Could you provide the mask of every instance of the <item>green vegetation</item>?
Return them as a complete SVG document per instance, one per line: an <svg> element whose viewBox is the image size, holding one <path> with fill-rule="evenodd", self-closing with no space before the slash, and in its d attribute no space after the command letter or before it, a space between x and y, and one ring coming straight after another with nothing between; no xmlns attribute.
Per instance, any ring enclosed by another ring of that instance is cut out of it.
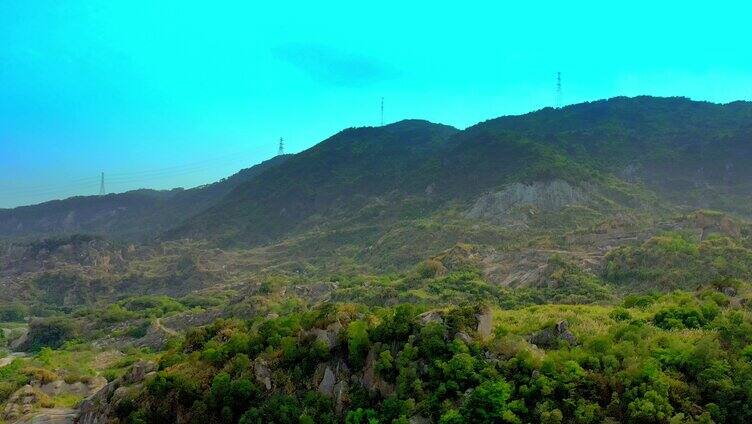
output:
<svg viewBox="0 0 752 424"><path fill-rule="evenodd" d="M133 421L158 422L172 421L177 414L188 414L190 422L337 422L339 417L349 423L400 423L419 416L441 423L500 422L569 422L598 423L606 421L647 422L748 422L752 417L752 398L744 388L752 384L752 312L728 308L728 299L709 290L695 295L681 292L654 297L648 306L633 302L622 307L540 305L517 310L495 310L495 333L487 339L474 332L480 308L454 307L438 311L441 321L422 322L419 308L407 304L389 308L368 308L350 304L332 305L270 319L220 321L188 334L185 342L162 355L160 372L120 415ZM528 342L530 335L563 320L569 323L578 343L545 351ZM349 390L329 397L321 386L322 368L335 369L335 382L348 381ZM320 345L308 330L341 323L332 348ZM259 358L269 367L271 389L266 389L257 374ZM366 378L364 385L350 383Z"/></svg>
<svg viewBox="0 0 752 424"><path fill-rule="evenodd" d="M102 421L126 423L344 423L348 424L463 423L752 423L752 252L751 151L748 140L752 111L748 103L717 105L665 98L613 99L491 120L463 130L422 121L405 121L381 127L347 129L304 152L279 158L209 186L167 192L143 191L93 198L85 197L0 212L0 234L29 238L0 240L0 420L14 421L23 401L36 411L49 407L74 408L106 380L111 384L102 397L83 404ZM65 234L69 227L99 235ZM692 211L697 205L719 209Z"/></svg>
<svg viewBox="0 0 752 424"><path fill-rule="evenodd" d="M699 242L688 235L677 233L667 233L652 238L639 246L627 246L616 249L608 254L604 279L621 286L627 285L631 291L635 289L652 290L692 289L707 284L713 284L720 288L737 286L739 281L748 277L752 271L752 251L745 244L728 237L715 236Z"/></svg>

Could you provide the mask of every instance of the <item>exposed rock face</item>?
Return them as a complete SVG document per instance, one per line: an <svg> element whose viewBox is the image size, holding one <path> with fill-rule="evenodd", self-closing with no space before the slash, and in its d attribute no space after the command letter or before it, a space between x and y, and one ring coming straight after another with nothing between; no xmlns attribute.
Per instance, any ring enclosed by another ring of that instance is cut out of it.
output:
<svg viewBox="0 0 752 424"><path fill-rule="evenodd" d="M318 386L319 392L327 396L332 396L334 387L336 383L334 374L330 367L326 366L323 377L321 381Z"/></svg>
<svg viewBox="0 0 752 424"><path fill-rule="evenodd" d="M722 290L722 291L726 296L731 297L735 297L737 292L736 291L733 287L724 287Z"/></svg>
<svg viewBox="0 0 752 424"><path fill-rule="evenodd" d="M3 415L4 418L11 421L20 419L23 415L31 413L35 405L39 403L40 399L46 396L39 390L29 385L25 385L12 394L8 400Z"/></svg>
<svg viewBox="0 0 752 424"><path fill-rule="evenodd" d="M479 335L483 340L491 336L493 329L493 314L491 308L486 307L481 313L477 315L478 322L477 327L477 331Z"/></svg>
<svg viewBox="0 0 752 424"><path fill-rule="evenodd" d="M383 397L387 397L394 393L395 389L393 385L385 381L376 374L375 369L377 353L381 348L381 343L377 343L370 349L366 358L362 377L360 381L364 388L372 392L379 392Z"/></svg>
<svg viewBox="0 0 752 424"><path fill-rule="evenodd" d="M338 414L342 413L349 402L349 389L348 380L355 377L351 375L350 370L342 360L335 363L323 363L319 364L314 374L313 384L320 393L334 400L335 409Z"/></svg>
<svg viewBox="0 0 752 424"><path fill-rule="evenodd" d="M112 381L107 384L94 394L82 402L78 407L79 411L78 416L74 422L78 424L103 424L112 422L112 414L116 406L124 397L130 389L128 387L139 387L146 378L155 373L158 367L156 363L149 361L140 361L133 365L130 371L120 378Z"/></svg>
<svg viewBox="0 0 752 424"><path fill-rule="evenodd" d="M96 377L85 383L84 382L66 383L62 379L44 384L34 383L25 386L15 392L8 400L3 415L5 419L20 423L73 423L78 411L67 408L51 408L50 397L66 394L79 396L83 398L97 392L106 384L107 380L101 377Z"/></svg>
<svg viewBox="0 0 752 424"><path fill-rule="evenodd" d="M463 332L459 332L455 334L455 338L467 344L468 344L472 342L472 339L467 333Z"/></svg>
<svg viewBox="0 0 752 424"><path fill-rule="evenodd" d="M409 420L409 424L430 424L431 420L420 415L413 415Z"/></svg>
<svg viewBox="0 0 752 424"><path fill-rule="evenodd" d="M308 299L312 302L318 302L328 300L332 292L338 288L339 284L335 282L318 282L316 283L301 285L296 285L292 287L293 292L297 295Z"/></svg>
<svg viewBox="0 0 752 424"><path fill-rule="evenodd" d="M420 314L417 318L421 325L425 325L431 323L443 323L442 312L437 310L433 310L429 311Z"/></svg>
<svg viewBox="0 0 752 424"><path fill-rule="evenodd" d="M271 381L271 372L269 368L268 364L266 360L258 356L254 362L254 374L256 381L260 384L267 390L271 390L272 386Z"/></svg>
<svg viewBox="0 0 752 424"><path fill-rule="evenodd" d="M509 185L502 191L486 194L477 199L473 206L465 213L466 217L474 219L482 219L509 225L525 225L527 221L527 214L523 213L525 208L534 208L528 212L543 211L557 211L569 205L586 202L591 198L582 190L562 180L554 180L546 182L538 182L528 185L517 182Z"/></svg>
<svg viewBox="0 0 752 424"><path fill-rule="evenodd" d="M342 380L335 385L333 389L333 393L335 404L335 410L338 415L340 415L343 413L346 406L349 401L349 389L347 381Z"/></svg>
<svg viewBox="0 0 752 424"><path fill-rule="evenodd" d="M198 313L190 312L176 315L162 319L163 326L178 331L182 331L191 328L207 325L215 321L228 315L228 311L218 310L210 310Z"/></svg>
<svg viewBox="0 0 752 424"><path fill-rule="evenodd" d="M572 345L577 345L577 338L568 329L567 321L561 321L552 326L539 331L531 335L529 341L539 347L544 348L555 348L560 342L566 342Z"/></svg>
<svg viewBox="0 0 752 424"><path fill-rule="evenodd" d="M63 408L52 408L48 409L45 409L30 415L16 422L15 424L73 424L77 415L77 411L73 409Z"/></svg>
<svg viewBox="0 0 752 424"><path fill-rule="evenodd" d="M318 341L323 343L331 350L339 345L339 334L342 329L342 325L336 320L334 323L330 324L324 329L314 328L303 333L303 337L314 337Z"/></svg>
<svg viewBox="0 0 752 424"><path fill-rule="evenodd" d="M40 386L40 390L49 396L56 396L62 394L72 394L84 397L92 394L100 390L103 386L107 384L107 380L102 377L95 377L85 383L83 382L67 383L63 380L59 380L45 384Z"/></svg>
<svg viewBox="0 0 752 424"><path fill-rule="evenodd" d="M146 334L135 342L135 345L141 347L147 347L156 350L160 350L165 347L170 337L174 335L174 331L172 333L159 323L157 321L148 327Z"/></svg>
<svg viewBox="0 0 752 424"><path fill-rule="evenodd" d="M12 351L16 351L20 350L27 344L28 340L28 326L22 330L23 332L19 337L14 340L10 341L9 347Z"/></svg>

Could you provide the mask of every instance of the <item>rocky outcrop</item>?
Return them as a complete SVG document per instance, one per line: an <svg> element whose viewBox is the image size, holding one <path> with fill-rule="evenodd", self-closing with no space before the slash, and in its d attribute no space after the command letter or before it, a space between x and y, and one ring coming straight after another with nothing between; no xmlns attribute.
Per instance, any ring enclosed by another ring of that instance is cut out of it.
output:
<svg viewBox="0 0 752 424"><path fill-rule="evenodd" d="M79 411L78 415L75 421L76 424L103 424L112 422L112 415L119 402L127 396L131 390L138 389L141 385L150 375L154 375L157 369L157 364L150 361L139 361L122 377L111 381L94 394L83 401L78 407Z"/></svg>
<svg viewBox="0 0 752 424"><path fill-rule="evenodd" d="M506 225L523 226L527 224L528 215L533 214L538 211L557 211L569 205L588 202L591 198L585 191L562 180L553 180L545 182L537 182L530 184L514 183L509 185L502 191L486 194L478 198L469 210L465 213L466 217L473 219L482 219Z"/></svg>
<svg viewBox="0 0 752 424"><path fill-rule="evenodd" d="M3 414L4 419L13 422L18 421L32 412L36 406L49 402L49 398L39 389L27 384L19 389L11 395L7 401Z"/></svg>
<svg viewBox="0 0 752 424"><path fill-rule="evenodd" d="M270 369L266 360L258 356L254 362L254 375L257 382L261 385L267 390L271 390L272 386L271 381L271 373Z"/></svg>
<svg viewBox="0 0 752 424"><path fill-rule="evenodd" d="M39 382L33 382L16 391L8 400L2 416L7 420L18 423L73 423L77 414L77 410L66 408L53 408L51 398L62 395L71 395L83 398L97 392L107 384L107 380L101 377L96 377L84 382L80 381L71 383L59 380L43 384Z"/></svg>
<svg viewBox="0 0 752 424"><path fill-rule="evenodd" d="M107 384L107 380L102 377L94 377L85 382L80 381L72 383L68 383L62 380L55 381L39 386L40 390L49 396L57 396L63 394L71 394L86 397L100 390L103 386Z"/></svg>
<svg viewBox="0 0 752 424"><path fill-rule="evenodd" d="M148 327L145 335L134 343L137 347L146 347L156 351L161 350L165 347L170 337L174 336L175 332L167 329L157 320Z"/></svg>
<svg viewBox="0 0 752 424"><path fill-rule="evenodd" d="M366 358L362 377L360 381L364 388L365 388L371 392L379 392L383 397L387 397L394 393L395 388L394 385L383 380L376 372L375 365L376 367L377 354L381 349L381 343L375 343L369 351Z"/></svg>
<svg viewBox="0 0 752 424"><path fill-rule="evenodd" d="M31 414L15 422L14 424L74 424L78 412L74 409L66 408L48 408Z"/></svg>
<svg viewBox="0 0 752 424"><path fill-rule="evenodd" d="M348 384L346 380L340 380L333 388L333 394L335 405L335 411L338 415L342 415L346 407L349 402L349 389Z"/></svg>
<svg viewBox="0 0 752 424"><path fill-rule="evenodd" d="M561 321L551 326L543 329L531 335L529 339L530 343L542 348L556 348L560 343L565 342L571 345L577 345L577 338L568 329L568 325L566 321Z"/></svg>
<svg viewBox="0 0 752 424"><path fill-rule="evenodd" d="M489 307L485 307L476 317L478 321L477 328L478 335L483 339L487 339L491 336L493 329L493 310Z"/></svg>
<svg viewBox="0 0 752 424"><path fill-rule="evenodd" d="M314 374L313 384L322 395L332 398L334 402L336 413L341 414L349 402L349 386L348 381L352 376L348 367L342 360L334 363L323 363L319 364Z"/></svg>
<svg viewBox="0 0 752 424"><path fill-rule="evenodd" d="M28 327L24 327L20 336L10 342L8 347L13 351L18 351L22 350L25 345L27 344L28 340L28 334L29 330Z"/></svg>
<svg viewBox="0 0 752 424"><path fill-rule="evenodd" d="M439 323L439 324L443 323L442 312L438 310L432 310L423 313L417 316L417 321L422 325L426 325L430 323Z"/></svg>
<svg viewBox="0 0 752 424"><path fill-rule="evenodd" d="M321 381L318 386L318 391L323 395L331 397L333 394L333 390L336 383L335 377L333 372L329 366L326 366L325 368L323 377Z"/></svg>
<svg viewBox="0 0 752 424"><path fill-rule="evenodd" d="M167 317L162 319L162 323L164 327L177 331L181 331L210 324L220 318L226 318L229 314L227 310L215 309L197 313L195 312L189 312Z"/></svg>
<svg viewBox="0 0 752 424"><path fill-rule="evenodd" d="M330 350L338 346L340 342L339 335L342 329L342 325L337 321L328 325L325 329L315 328L302 333L302 337L313 337L318 341L324 343L327 347Z"/></svg>

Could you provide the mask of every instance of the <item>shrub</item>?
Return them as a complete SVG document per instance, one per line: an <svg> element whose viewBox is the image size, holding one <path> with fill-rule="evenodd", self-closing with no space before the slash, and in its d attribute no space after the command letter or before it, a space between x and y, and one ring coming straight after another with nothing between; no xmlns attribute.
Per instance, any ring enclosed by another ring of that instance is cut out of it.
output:
<svg viewBox="0 0 752 424"><path fill-rule="evenodd" d="M50 318L36 319L30 323L27 339L27 345L29 350L36 351L44 347L59 348L64 342L78 337L79 333L77 324L71 319L59 317Z"/></svg>
<svg viewBox="0 0 752 424"><path fill-rule="evenodd" d="M0 322L24 322L27 315L28 317L29 312L28 308L21 304L13 303L11 304L0 305Z"/></svg>

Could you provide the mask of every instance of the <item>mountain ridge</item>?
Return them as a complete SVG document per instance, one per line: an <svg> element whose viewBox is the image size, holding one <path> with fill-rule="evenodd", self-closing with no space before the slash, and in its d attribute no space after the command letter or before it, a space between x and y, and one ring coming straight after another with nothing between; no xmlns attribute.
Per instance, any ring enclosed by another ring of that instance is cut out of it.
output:
<svg viewBox="0 0 752 424"><path fill-rule="evenodd" d="M285 156L283 166L257 165L251 175L180 192L131 192L113 196L145 202L164 196L189 198L162 217L156 211L151 225L143 225L133 234L169 239L185 237L210 239L225 244L264 244L321 224L337 227L365 213L388 215L393 223L414 213L402 204L409 197L423 213L433 213L452 205L470 205L482 194L502 190L505 184L563 180L573 184L620 185L634 193L648 190L674 206L715 208L745 216L752 214L752 203L742 196L752 184L752 171L742 164L752 157L752 145L748 142L752 129L752 103L739 101L721 105L678 97L624 96L486 120L463 130L423 120L407 119L380 127L347 128L298 154ZM43 206L53 206L55 202L46 204L0 211L0 236L36 236L47 233L92 232L114 237L124 237L111 229L138 225L117 218L98 224L76 226L68 231L59 231L66 218L61 211L54 220L44 215ZM17 213L37 208L40 229L18 229ZM202 199L200 193L210 193L213 186L217 192ZM154 204L145 206L150 212L159 209ZM64 211L76 214L74 206ZM75 203L74 198L59 202Z"/></svg>

